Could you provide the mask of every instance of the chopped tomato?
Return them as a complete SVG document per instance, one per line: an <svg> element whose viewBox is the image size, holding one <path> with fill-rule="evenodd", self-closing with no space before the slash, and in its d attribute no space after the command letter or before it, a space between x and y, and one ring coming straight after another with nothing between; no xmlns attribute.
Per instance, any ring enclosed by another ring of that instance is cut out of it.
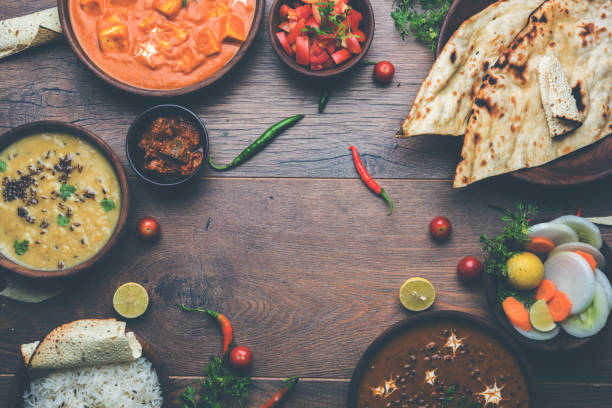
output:
<svg viewBox="0 0 612 408"><path fill-rule="evenodd" d="M305 24L308 26L319 28L320 27L319 22L318 24L312 15L307 19L307 20Z"/></svg>
<svg viewBox="0 0 612 408"><path fill-rule="evenodd" d="M279 23L279 28L284 31L288 33L290 32L291 28L290 23L288 22L284 22L280 24Z"/></svg>
<svg viewBox="0 0 612 408"><path fill-rule="evenodd" d="M339 65L346 61L347 60L351 57L351 54L347 49L343 48L331 54L331 57L336 64Z"/></svg>
<svg viewBox="0 0 612 408"><path fill-rule="evenodd" d="M286 4L283 4L280 8L279 14L281 20L287 20L288 18L289 13L292 9Z"/></svg>
<svg viewBox="0 0 612 408"><path fill-rule="evenodd" d="M349 37L345 39L346 46L350 52L354 54L358 54L361 53L362 49L361 45L360 45L358 40L354 37Z"/></svg>
<svg viewBox="0 0 612 408"><path fill-rule="evenodd" d="M311 64L311 69L314 70L320 70L324 69L333 68L335 65L334 60L330 58L325 62L321 64Z"/></svg>
<svg viewBox="0 0 612 408"><path fill-rule="evenodd" d="M299 21L300 18L301 19L307 20L312 14L312 9L311 5L308 4L303 6L297 7L295 11Z"/></svg>
<svg viewBox="0 0 612 408"><path fill-rule="evenodd" d="M289 33L288 38L289 43L292 44L296 42L297 37L302 35L302 29L305 28L305 20L299 20L296 25L292 27Z"/></svg>
<svg viewBox="0 0 612 408"><path fill-rule="evenodd" d="M366 38L365 33L364 33L360 30L355 30L354 29L353 34L356 35L359 42L365 42L366 40Z"/></svg>
<svg viewBox="0 0 612 408"><path fill-rule="evenodd" d="M289 56L293 56L293 51L288 41L287 36L284 31L276 32L276 36L279 42L285 51Z"/></svg>
<svg viewBox="0 0 612 408"><path fill-rule="evenodd" d="M322 48L315 42L314 41L310 50L310 63L313 64L321 64L330 59L330 55Z"/></svg>
<svg viewBox="0 0 612 408"><path fill-rule="evenodd" d="M316 41L320 47L325 49L330 54L334 52L336 48L337 43L336 39L327 36L321 35L320 35Z"/></svg>
<svg viewBox="0 0 612 408"><path fill-rule="evenodd" d="M359 25L363 18L362 14L354 9L350 9L347 15L347 19L350 27L352 31L358 30Z"/></svg>
<svg viewBox="0 0 612 408"><path fill-rule="evenodd" d="M334 3L334 12L337 14L342 14L348 9L348 5L347 4L348 0L335 0ZM329 0L331 1L333 0Z"/></svg>
<svg viewBox="0 0 612 408"><path fill-rule="evenodd" d="M307 66L309 63L309 40L307 36L298 36L296 40L296 62L301 65Z"/></svg>

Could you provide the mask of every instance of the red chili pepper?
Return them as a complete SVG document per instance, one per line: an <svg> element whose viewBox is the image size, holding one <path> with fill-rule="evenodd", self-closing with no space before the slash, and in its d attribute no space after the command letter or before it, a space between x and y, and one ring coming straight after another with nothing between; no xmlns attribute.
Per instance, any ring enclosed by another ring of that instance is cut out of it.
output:
<svg viewBox="0 0 612 408"><path fill-rule="evenodd" d="M212 317L218 321L220 325L223 337L223 355L226 354L233 340L233 330L231 324L227 318L222 314L216 311L206 309L198 308L189 308L184 305L181 305L182 309L186 311L195 311L205 313Z"/></svg>
<svg viewBox="0 0 612 408"><path fill-rule="evenodd" d="M280 401L290 392L299 381L299 377L292 377L284 380L284 386L271 397L261 408L272 408L277 406Z"/></svg>
<svg viewBox="0 0 612 408"><path fill-rule="evenodd" d="M389 205L389 211L388 215L392 215L393 206L392 202L383 188L375 181L367 171L360 158L356 146L349 146L349 150L351 150L357 172L366 185L374 192L385 199Z"/></svg>
<svg viewBox="0 0 612 408"><path fill-rule="evenodd" d="M579 203L578 207L577 205L576 216L581 217L582 215L582 207Z"/></svg>

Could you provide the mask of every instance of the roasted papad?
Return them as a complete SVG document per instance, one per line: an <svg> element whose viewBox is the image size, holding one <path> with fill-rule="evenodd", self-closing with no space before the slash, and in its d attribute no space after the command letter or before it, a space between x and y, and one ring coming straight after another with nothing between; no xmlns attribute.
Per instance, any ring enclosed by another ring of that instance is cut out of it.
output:
<svg viewBox="0 0 612 408"><path fill-rule="evenodd" d="M547 0L529 17L529 22L500 57L486 76L475 98L462 149L462 159L457 168L454 183L454 187L461 187L491 176L530 167L538 166L594 143L612 133L610 99L612 85L612 0ZM555 55L558 59L570 86L583 122L580 127L562 136L551 137L541 99L538 78L538 67L540 58L548 54Z"/></svg>
<svg viewBox="0 0 612 408"><path fill-rule="evenodd" d="M132 332L126 332L126 323L112 319L84 319L65 324L54 329L40 342L29 343L21 345L21 353L25 363L30 370L50 370L110 364L134 361L142 355L142 347Z"/></svg>
<svg viewBox="0 0 612 408"><path fill-rule="evenodd" d="M467 20L456 30L443 49L420 88L403 126L403 134L399 137L406 137L427 134L454 135L464 135L473 98L479 87L485 74L527 22L529 14L540 5L543 0L500 0Z"/></svg>

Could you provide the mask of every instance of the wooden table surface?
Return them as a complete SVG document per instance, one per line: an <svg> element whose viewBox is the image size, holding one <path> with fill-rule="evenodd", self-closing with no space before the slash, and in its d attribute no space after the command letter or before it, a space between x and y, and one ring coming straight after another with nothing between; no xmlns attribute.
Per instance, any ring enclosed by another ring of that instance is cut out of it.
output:
<svg viewBox="0 0 612 408"><path fill-rule="evenodd" d="M170 100L196 111L209 129L212 154L220 164L231 159L270 124L291 114L306 113L306 118L245 165L226 173L203 172L197 181L173 193L148 187L128 168L123 139L135 115L160 101L126 95L102 83L78 61L64 41L0 60L0 131L40 119L58 119L81 125L103 137L122 159L134 198L125 234L110 255L94 270L70 281L62 295L40 304L24 304L0 298L0 401L7 394L18 359L18 345L38 339L61 323L82 318L114 316L110 298L119 284L132 280L144 284L152 298L148 312L128 325L149 341L166 364L175 387L176 407L179 392L201 374L209 356L219 351L220 338L214 322L177 310L180 302L222 310L233 322L238 341L254 349L254 385L247 406L258 407L279 385L282 378L298 375L304 378L284 407L344 407L350 375L362 352L386 328L409 315L397 302L398 287L408 277L423 276L432 281L439 293L433 308L462 310L491 320L481 286L464 286L455 278L455 264L466 254L480 255L478 235L499 229L499 214L487 204L511 206L518 200L540 205L542 218L573 212L580 202L586 216L610 215L612 207L611 179L577 188L547 189L526 184L504 176L461 190L452 190L451 181L461 146L460 139L439 137L398 140L393 138L433 60L428 50L411 39L402 42L390 19L391 1L375 0L376 35L367 60L391 59L397 70L391 86L376 86L371 79L371 67L364 67L333 83L330 102L324 114L316 114L320 84L295 77L277 61L263 28L247 58L220 84L206 91ZM585 349L560 355L530 354L541 389L543 408L609 407L612 400L612 328L611 324ZM392 217L387 216L384 202L369 192L357 178L347 145L356 144L368 168L393 198L396 208ZM54 6L54 0L2 0L0 20ZM427 234L428 220L441 213L453 220L453 237L445 244L434 243ZM138 240L135 227L138 218L153 215L162 225L162 240L150 245ZM603 229L606 241L612 243L612 229Z"/></svg>

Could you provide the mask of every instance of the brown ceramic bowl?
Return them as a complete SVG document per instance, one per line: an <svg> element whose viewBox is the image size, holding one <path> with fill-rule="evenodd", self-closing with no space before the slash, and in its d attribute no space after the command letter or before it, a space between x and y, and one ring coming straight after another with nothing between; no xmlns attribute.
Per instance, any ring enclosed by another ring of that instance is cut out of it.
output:
<svg viewBox="0 0 612 408"><path fill-rule="evenodd" d="M241 46L233 57L216 73L200 82L181 88L166 90L156 90L137 87L118 80L106 73L93 62L79 44L71 23L68 4L70 0L57 0L60 20L62 28L68 43L77 56L96 76L109 84L127 92L143 96L162 97L170 97L182 95L196 91L210 86L229 72L244 56L254 41L262 21L265 7L265 0L256 0L253 23L245 41Z"/></svg>
<svg viewBox="0 0 612 408"><path fill-rule="evenodd" d="M568 334L563 330L553 339L545 341L538 341L529 339L520 334L511 324L505 314L502 307L497 298L497 291L498 279L488 274L484 274L484 287L488 305L492 313L498 322L507 333L511 337L522 346L535 350L547 352L563 352L573 350L584 346L592 341L595 337L599 336L601 332L591 337L581 338L574 337ZM600 250L608 262L606 269L601 270L612 280L612 251L605 241ZM547 220L535 220L533 224L545 222Z"/></svg>
<svg viewBox="0 0 612 408"><path fill-rule="evenodd" d="M162 408L171 408L172 400L172 390L168 374L163 363L148 343L141 337L135 334L142 347L143 354L152 364L157 374L162 391L163 401ZM23 408L23 403L22 396L29 384L29 380L28 371L20 355L17 370L13 378L13 382L9 391L8 406L11 408Z"/></svg>
<svg viewBox="0 0 612 408"><path fill-rule="evenodd" d="M364 32L366 40L362 45L362 52L358 55L354 56L345 63L335 67L318 71L314 71L304 66L298 64L293 57L289 56L283 49L275 35L279 31L280 17L279 13L281 5L286 4L293 6L293 1L287 0L275 0L270 9L270 13L268 19L268 35L273 48L279 59L285 63L288 67L302 75L315 78L325 78L335 76L345 72L349 70L360 62L368 51L373 39L375 26L374 19L374 13L369 0L349 0L349 5L363 14L363 19L360 25L360 30Z"/></svg>
<svg viewBox="0 0 612 408"><path fill-rule="evenodd" d="M43 271L29 268L18 264L0 254L0 267L7 269L21 275L31 278L49 279L65 277L76 274L92 266L107 254L117 241L125 225L128 213L130 197L126 175L119 159L112 149L99 137L84 128L66 122L46 120L21 125L0 135L0 152L12 143L23 137L42 132L54 131L66 133L83 139L95 147L104 155L115 171L121 190L121 205L119 209L120 213L115 229L108 241L97 254L82 263L72 267L55 271Z"/></svg>
<svg viewBox="0 0 612 408"><path fill-rule="evenodd" d="M370 366L371 360L396 336L401 334L407 330L413 330L423 324L439 321L452 321L465 323L482 330L500 342L516 360L521 370L528 389L530 407L538 407L538 391L534 373L530 363L523 351L499 329L493 326L483 319L467 313L449 310L429 311L414 315L392 326L375 339L373 343L366 349L353 372L349 386L347 408L358 408L358 401L359 389L365 372Z"/></svg>

